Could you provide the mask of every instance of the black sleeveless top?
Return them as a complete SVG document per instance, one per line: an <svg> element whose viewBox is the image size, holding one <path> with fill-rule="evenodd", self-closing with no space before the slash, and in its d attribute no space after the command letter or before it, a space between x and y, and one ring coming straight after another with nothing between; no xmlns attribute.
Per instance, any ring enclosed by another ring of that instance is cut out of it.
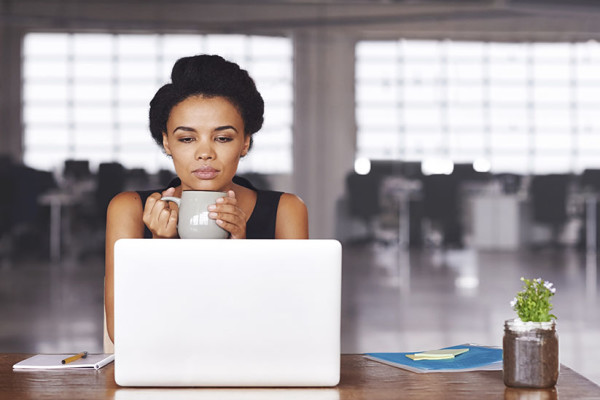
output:
<svg viewBox="0 0 600 400"><path fill-rule="evenodd" d="M253 190L257 193L256 203L252 213L246 224L246 239L275 239L275 231L277 211L280 198L283 193L275 191L259 190L254 187L247 179L235 176L233 182ZM165 189L142 191L137 191L140 197L143 208L148 197L153 193L159 192L160 193L170 187L175 187L181 184L179 178L174 178ZM144 238L152 238L152 234L146 226L144 228Z"/></svg>

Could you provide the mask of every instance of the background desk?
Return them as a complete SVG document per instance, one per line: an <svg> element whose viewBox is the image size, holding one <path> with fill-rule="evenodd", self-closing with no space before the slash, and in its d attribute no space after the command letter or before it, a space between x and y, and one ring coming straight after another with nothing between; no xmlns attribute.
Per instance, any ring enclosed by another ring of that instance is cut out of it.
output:
<svg viewBox="0 0 600 400"><path fill-rule="evenodd" d="M370 399L511 399L600 399L600 387L567 367L562 366L558 383L554 390L536 393L524 390L509 389L504 386L501 371L417 374L368 360L359 355L342 355L340 384L335 388L243 389L149 389L119 388L114 381L114 363L99 370L12 371L12 364L31 356L27 354L0 354L0 398L5 399L125 399L253 399L316 399L321 400Z"/></svg>
<svg viewBox="0 0 600 400"><path fill-rule="evenodd" d="M528 238L527 230L529 226L528 205L520 196L516 195L485 194L475 196L471 201L472 207L471 207L473 226L473 240L475 248L479 249L496 250L518 250L521 246L525 245Z"/></svg>

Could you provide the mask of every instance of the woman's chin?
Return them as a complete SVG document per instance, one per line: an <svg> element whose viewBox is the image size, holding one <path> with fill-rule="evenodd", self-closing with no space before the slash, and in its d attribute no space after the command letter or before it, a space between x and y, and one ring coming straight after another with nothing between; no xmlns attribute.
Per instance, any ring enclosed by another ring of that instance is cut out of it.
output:
<svg viewBox="0 0 600 400"><path fill-rule="evenodd" d="M208 191L227 191L230 186L231 186L231 182L228 184L214 179L210 180L200 180L196 179L192 182L182 182L182 189L185 190Z"/></svg>

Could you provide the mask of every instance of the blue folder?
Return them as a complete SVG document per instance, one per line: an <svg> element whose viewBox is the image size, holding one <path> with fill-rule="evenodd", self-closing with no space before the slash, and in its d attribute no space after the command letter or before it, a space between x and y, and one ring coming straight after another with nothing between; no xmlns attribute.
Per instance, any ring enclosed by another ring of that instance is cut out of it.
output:
<svg viewBox="0 0 600 400"><path fill-rule="evenodd" d="M404 368L416 372L439 372L485 370L502 369L502 348L496 348L472 345L458 345L444 348L449 349L467 348L470 350L451 359L431 360L412 360L405 355L410 354L415 354L415 352L397 353L366 353L367 358L400 368Z"/></svg>

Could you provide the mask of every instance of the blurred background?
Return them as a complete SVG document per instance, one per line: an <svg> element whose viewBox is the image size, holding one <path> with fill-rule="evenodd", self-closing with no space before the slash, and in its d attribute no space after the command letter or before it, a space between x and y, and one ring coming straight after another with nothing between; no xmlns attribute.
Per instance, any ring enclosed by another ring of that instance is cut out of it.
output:
<svg viewBox="0 0 600 400"><path fill-rule="evenodd" d="M171 66L179 57L203 53L219 54L242 65L253 76L266 102L265 126L255 137L255 146L238 170L259 188L289 191L301 196L309 207L311 238L336 238L344 244L342 353L425 350L464 343L501 345L504 320L514 316L509 303L521 286L519 277L541 277L555 283L561 361L599 384L600 374L593 364L600 356L600 301L597 292L598 195L600 184L600 91L600 6L596 1L536 0L259 0L251 2L227 0L0 0L0 333L0 352L101 351L105 212L109 200L119 191L161 188L174 176L170 161L152 141L147 126L148 103L158 88L168 82Z"/></svg>

